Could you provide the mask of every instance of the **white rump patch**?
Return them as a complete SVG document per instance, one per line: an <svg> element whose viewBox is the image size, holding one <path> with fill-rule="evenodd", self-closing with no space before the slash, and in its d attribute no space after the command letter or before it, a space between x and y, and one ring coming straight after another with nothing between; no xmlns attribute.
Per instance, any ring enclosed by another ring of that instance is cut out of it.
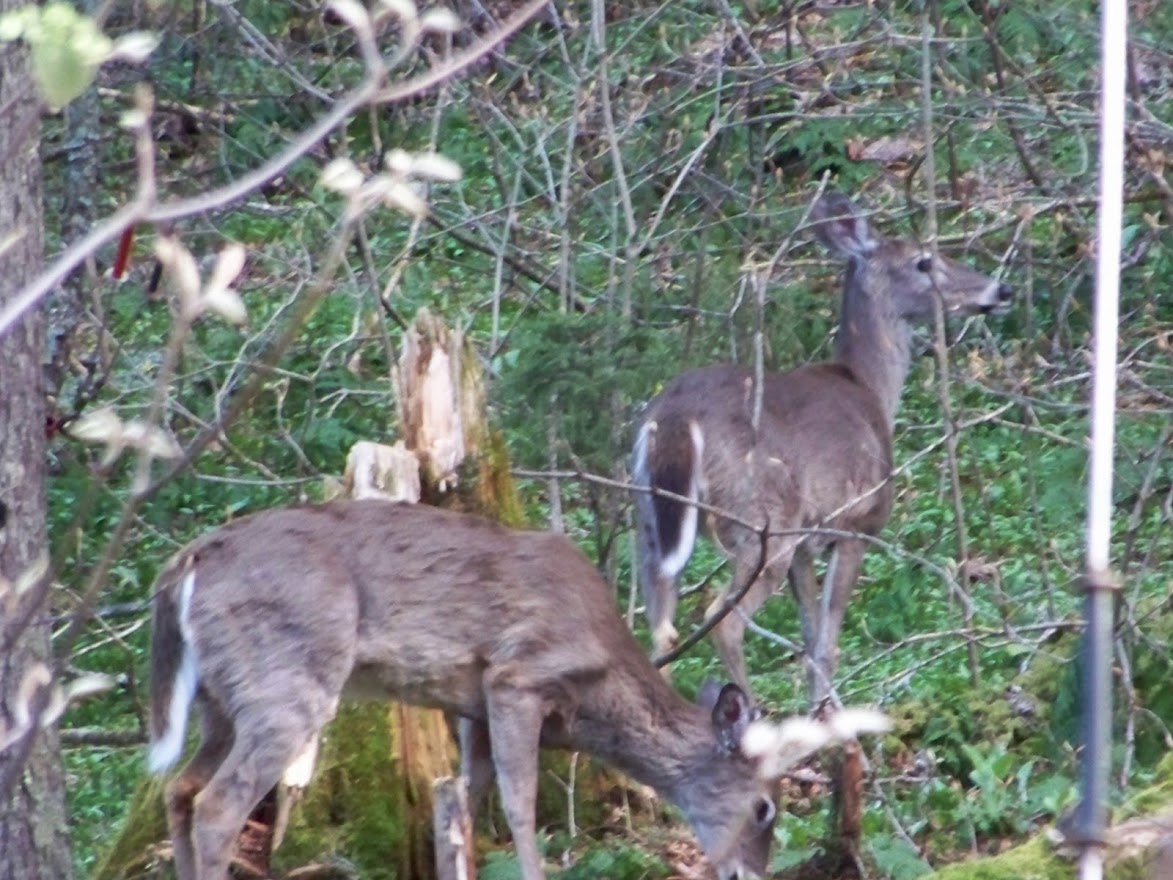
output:
<svg viewBox="0 0 1173 880"><path fill-rule="evenodd" d="M182 754L185 738L187 720L198 684L198 666L193 644L189 618L190 601L195 585L195 573L194 568L186 572L181 585L178 620L183 642L183 649L180 663L172 689L171 699L167 714L167 723L164 735L150 744L148 755L148 769L153 773L161 772L174 764Z"/></svg>

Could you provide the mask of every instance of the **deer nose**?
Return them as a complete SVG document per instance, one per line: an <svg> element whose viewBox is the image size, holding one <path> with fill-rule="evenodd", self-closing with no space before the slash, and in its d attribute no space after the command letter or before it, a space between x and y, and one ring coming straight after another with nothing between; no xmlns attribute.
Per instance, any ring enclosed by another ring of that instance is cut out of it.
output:
<svg viewBox="0 0 1173 880"><path fill-rule="evenodd" d="M1013 288L1005 284L999 284L996 293L996 302L981 305L978 310L982 314L1003 314L1009 310L1011 302L1014 300L1015 292Z"/></svg>

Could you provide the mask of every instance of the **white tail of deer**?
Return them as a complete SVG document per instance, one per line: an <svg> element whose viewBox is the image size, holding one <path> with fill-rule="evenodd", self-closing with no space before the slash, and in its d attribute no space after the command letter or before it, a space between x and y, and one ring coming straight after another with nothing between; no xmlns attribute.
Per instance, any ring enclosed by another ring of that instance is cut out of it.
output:
<svg viewBox="0 0 1173 880"><path fill-rule="evenodd" d="M634 443L633 472L636 484L673 493L731 514L742 522L770 526L765 548L756 530L713 514L698 515L698 508L644 490L636 495L637 536L646 609L657 654L669 651L676 641L677 578L691 555L699 524L735 564L727 595L736 594L755 573L759 575L739 604L712 630L717 649L734 681L749 693L742 645L746 622L786 577L798 601L811 697L817 706L828 696L837 663L839 630L866 551L866 540L841 534L876 535L888 520L893 499L889 478L894 418L911 360L912 325L932 319L937 302L947 314L986 314L1009 306L1014 291L994 279L931 253L916 242L878 237L858 208L843 194L825 195L812 209L813 227L820 240L847 264L834 359L764 376L759 424L755 430L753 371L732 365L691 370L673 379L647 408ZM831 554L823 585L817 581L813 560L828 550ZM795 534L796 530L821 528L838 534Z"/></svg>
<svg viewBox="0 0 1173 880"><path fill-rule="evenodd" d="M155 599L151 656L151 768L158 772L178 760L190 705L200 706L202 738L198 750L167 790L168 819L179 880L224 880L238 833L252 808L329 721L343 695L398 699L460 715L461 758L474 806L496 777L525 880L544 876L534 836L538 746L587 751L652 787L682 810L722 878L757 875L766 869L775 815L770 782L781 766L757 733L752 757L740 746L752 712L745 693L729 684L702 706L685 701L664 682L614 609L611 590L570 540L557 534L514 531L472 516L385 501L349 501L261 513L223 526L185 547L160 576ZM811 751L825 741L808 733L786 739Z"/></svg>

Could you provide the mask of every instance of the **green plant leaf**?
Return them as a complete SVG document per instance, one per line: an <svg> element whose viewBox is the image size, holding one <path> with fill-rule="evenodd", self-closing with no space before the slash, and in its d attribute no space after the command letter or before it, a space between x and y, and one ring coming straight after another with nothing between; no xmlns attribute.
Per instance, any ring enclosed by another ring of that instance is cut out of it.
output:
<svg viewBox="0 0 1173 880"><path fill-rule="evenodd" d="M906 841L891 835L874 835L868 838L868 845L877 869L883 876L892 880L912 880L931 872L932 868Z"/></svg>

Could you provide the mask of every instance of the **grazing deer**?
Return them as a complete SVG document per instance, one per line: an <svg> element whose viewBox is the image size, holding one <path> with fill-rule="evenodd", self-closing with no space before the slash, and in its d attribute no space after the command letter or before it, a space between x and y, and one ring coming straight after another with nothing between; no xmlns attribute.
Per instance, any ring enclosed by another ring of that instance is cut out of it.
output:
<svg viewBox="0 0 1173 880"><path fill-rule="evenodd" d="M672 380L647 408L634 443L633 472L636 484L670 492L733 515L744 524L648 491L636 493L637 541L646 609L657 654L669 650L676 642L677 579L692 553L698 529L706 531L735 565L727 596L735 595L757 573L740 603L712 630L716 648L734 682L749 694L742 642L747 622L786 576L798 602L811 697L816 707L828 697L837 662L839 631L867 546L863 536L876 535L888 520L892 504L891 473L894 418L911 360L913 324L932 319L938 301L946 313L989 313L1008 306L1014 295L1009 287L951 260L935 257L918 242L878 237L858 208L844 194L832 193L818 200L812 211L814 231L830 251L848 262L833 359L763 376L759 423L754 426L755 392L753 371L739 366L716 366L688 371ZM814 559L831 551L822 587L815 574ZM766 543L749 524L769 527ZM724 597L709 607L710 616L723 604Z"/></svg>
<svg viewBox="0 0 1173 880"><path fill-rule="evenodd" d="M569 539L558 534L514 531L472 516L426 507L370 500L266 511L225 525L185 547L159 577L153 615L150 767L157 772L177 761L192 702L201 708L201 745L183 771L169 784L165 801L179 880L224 880L239 832L249 813L332 718L343 695L397 699L459 715L462 764L474 806L495 778L525 880L544 876L534 834L538 746L587 751L653 788L683 812L722 878L745 877L765 871L775 817L770 781L761 774L762 759L740 749L752 708L744 692L729 684L704 707L684 701L658 674L615 610L611 590Z"/></svg>

